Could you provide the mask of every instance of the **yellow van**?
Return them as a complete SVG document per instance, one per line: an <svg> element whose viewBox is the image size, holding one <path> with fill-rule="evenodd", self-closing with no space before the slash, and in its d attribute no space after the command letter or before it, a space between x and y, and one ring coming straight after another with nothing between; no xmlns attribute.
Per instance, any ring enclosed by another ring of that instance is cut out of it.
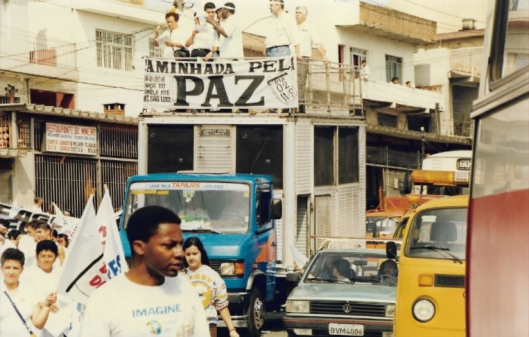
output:
<svg viewBox="0 0 529 337"><path fill-rule="evenodd" d="M468 196L455 196L430 201L419 207L411 214L405 230L399 261L399 280L397 288L396 308L394 324L395 337L422 336L434 337L441 336L452 337L465 336L465 255L467 220Z"/></svg>

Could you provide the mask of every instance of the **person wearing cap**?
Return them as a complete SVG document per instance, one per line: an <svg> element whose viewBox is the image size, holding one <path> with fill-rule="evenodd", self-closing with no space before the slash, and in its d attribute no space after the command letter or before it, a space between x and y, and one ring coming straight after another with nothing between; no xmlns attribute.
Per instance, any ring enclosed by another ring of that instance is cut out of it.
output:
<svg viewBox="0 0 529 337"><path fill-rule="evenodd" d="M187 40L185 46L187 47L191 47L191 57L200 57L204 58L204 61L209 61L217 51L218 47L215 46L215 42L217 35L212 25L209 24L205 21L201 21L206 18L200 16L195 16L195 22L196 26L191 35ZM215 19L215 4L211 2L207 2L204 6L204 10L207 18Z"/></svg>
<svg viewBox="0 0 529 337"><path fill-rule="evenodd" d="M299 45L295 38L294 32L295 30L293 23L287 16L284 10L284 4L283 0L270 0L270 9L273 15L271 19L269 28L266 35L264 55L272 57L291 56L291 46L292 44L295 48L296 57L299 55Z"/></svg>
<svg viewBox="0 0 529 337"><path fill-rule="evenodd" d="M297 79L298 83L299 111L301 113L305 113L304 91L307 79L309 65L309 61L312 55L312 48L316 47L322 55L324 64L328 64L328 61L325 50L317 33L309 27L306 21L308 10L306 6L297 6L295 15L297 24L296 29L297 39L299 42L298 73Z"/></svg>
<svg viewBox="0 0 529 337"><path fill-rule="evenodd" d="M232 2L228 2L217 9L217 14L220 19L220 23L215 22L213 18L208 17L207 22L212 25L214 30L219 34L219 53L221 58L236 59L244 58L242 34L242 30L240 24L234 16L235 12L235 6Z"/></svg>

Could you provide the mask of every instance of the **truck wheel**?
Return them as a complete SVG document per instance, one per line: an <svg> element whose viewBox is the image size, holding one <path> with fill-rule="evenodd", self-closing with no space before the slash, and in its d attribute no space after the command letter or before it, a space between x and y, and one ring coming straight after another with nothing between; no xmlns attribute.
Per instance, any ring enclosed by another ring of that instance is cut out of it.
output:
<svg viewBox="0 0 529 337"><path fill-rule="evenodd" d="M262 298L260 291L254 288L251 294L247 311L247 334L243 333L242 335L252 337L257 337L261 336L261 329L264 324L265 320L266 311L265 304Z"/></svg>

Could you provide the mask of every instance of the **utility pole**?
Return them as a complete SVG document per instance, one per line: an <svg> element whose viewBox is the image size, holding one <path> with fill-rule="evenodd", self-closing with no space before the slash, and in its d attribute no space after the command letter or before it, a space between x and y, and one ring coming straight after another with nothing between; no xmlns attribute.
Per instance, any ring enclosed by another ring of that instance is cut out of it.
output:
<svg viewBox="0 0 529 337"><path fill-rule="evenodd" d="M422 168L422 162L424 158L425 154L425 134L424 127L421 126L421 160L421 170Z"/></svg>

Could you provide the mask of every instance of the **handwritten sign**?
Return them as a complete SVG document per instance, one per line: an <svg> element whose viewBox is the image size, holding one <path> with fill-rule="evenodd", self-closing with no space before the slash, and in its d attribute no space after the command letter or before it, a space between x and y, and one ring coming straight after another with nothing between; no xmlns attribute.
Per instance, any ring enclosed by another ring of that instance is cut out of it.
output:
<svg viewBox="0 0 529 337"><path fill-rule="evenodd" d="M240 109L257 108L292 108L297 107L298 103L296 62L295 57L285 57L229 61L208 62L171 59L156 59L146 58L144 72L144 108L159 108L168 111L179 109L229 109L236 108Z"/></svg>
<svg viewBox="0 0 529 337"><path fill-rule="evenodd" d="M45 151L50 152L72 153L76 154L97 155L97 130L95 127L46 123L45 147Z"/></svg>

